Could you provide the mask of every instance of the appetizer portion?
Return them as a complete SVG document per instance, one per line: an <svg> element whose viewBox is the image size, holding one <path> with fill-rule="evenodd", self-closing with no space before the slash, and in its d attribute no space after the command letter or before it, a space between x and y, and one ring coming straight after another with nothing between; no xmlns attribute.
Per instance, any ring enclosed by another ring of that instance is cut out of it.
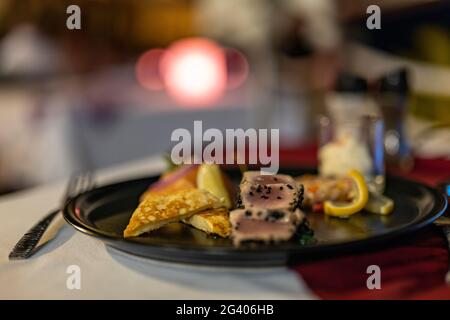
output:
<svg viewBox="0 0 450 320"><path fill-rule="evenodd" d="M239 245L243 242L251 241L268 242L276 242L290 240L305 217L299 208L303 197L303 186L296 183L294 179L287 175L260 175L260 173L255 171L250 171L244 173L240 186L240 192L238 204L239 208L230 212L230 220L232 227L232 231L231 236L235 245Z"/></svg>
<svg viewBox="0 0 450 320"><path fill-rule="evenodd" d="M182 219L183 222L209 234L214 234L224 238L229 238L231 231L231 223L230 225L228 210L224 208L216 208L214 209L209 209L196 214L188 218Z"/></svg>
<svg viewBox="0 0 450 320"><path fill-rule="evenodd" d="M141 196L140 201L142 201L146 198L152 195L162 195L181 190L187 190L196 188L196 182L199 165L185 165L179 167L174 170L164 173L159 180L150 186Z"/></svg>
<svg viewBox="0 0 450 320"><path fill-rule="evenodd" d="M260 184L262 185L279 183L290 184L288 183L295 185L295 181L291 176L283 174L269 175L261 175L259 171L247 171L245 172L244 172L241 184Z"/></svg>
<svg viewBox="0 0 450 320"><path fill-rule="evenodd" d="M198 170L196 181L196 186L201 189L209 191L220 199L224 207L230 209L232 206L232 193L229 179L221 170L219 165L215 164L201 164Z"/></svg>
<svg viewBox="0 0 450 320"><path fill-rule="evenodd" d="M360 172L356 170L350 170L345 177L329 177L317 176L309 174L296 178L297 182L303 184L305 189L303 206L307 209L317 212L323 212L328 215L343 218L347 218L354 214L363 210L374 213L385 215L389 214L393 211L394 203L392 199L378 193L370 192L364 178Z"/></svg>
<svg viewBox="0 0 450 320"><path fill-rule="evenodd" d="M249 171L244 173L242 181L240 185L240 193L238 207L251 208L284 209L293 210L301 204L303 193L303 186L296 183L294 179L287 175L278 174L276 175L260 175L260 173L256 171Z"/></svg>
<svg viewBox="0 0 450 320"><path fill-rule="evenodd" d="M352 182L348 177L334 178L308 174L306 174L297 178L296 181L304 186L304 195L303 206L310 209L315 212L323 212L323 203L328 200L333 201L338 201L342 202L351 201L354 193Z"/></svg>
<svg viewBox="0 0 450 320"><path fill-rule="evenodd" d="M363 176L359 172L355 170L351 170L348 175L351 180L354 187L354 196L350 202L343 202L331 200L326 200L324 203L324 210L325 214L341 218L347 218L352 215L360 211L364 208L368 201L369 196L369 192L365 181Z"/></svg>
<svg viewBox="0 0 450 320"><path fill-rule="evenodd" d="M131 217L130 221L124 232L124 237L135 237L162 227L170 223L179 222L189 225L208 234L213 234L225 238L231 237L235 245L239 245L243 242L254 241L268 243L290 240L293 236L303 225L307 227L306 219L300 208L303 197L303 186L295 181L291 176L282 174L272 175L261 175L259 171L250 171L244 172L239 188L238 208L229 213L235 198L232 185L226 175L221 171L220 166L213 164L202 164L200 165L183 165L170 172L163 174L159 180L148 188L142 195L140 204Z"/></svg>
<svg viewBox="0 0 450 320"><path fill-rule="evenodd" d="M300 224L305 218L300 209L297 209L293 212L287 209L273 210L251 208L253 209L236 209L230 213L230 220L233 227L232 234L233 242L238 245L244 242L251 241L257 241L266 243L284 241L290 240Z"/></svg>
<svg viewBox="0 0 450 320"><path fill-rule="evenodd" d="M179 221L182 219L188 218L201 211L221 206L220 200L217 197L206 191L197 189L191 189L189 190L181 190L170 194L160 195L153 195L146 198L139 205L132 215L129 223L124 232L124 237L134 237L159 228L169 223Z"/></svg>
<svg viewBox="0 0 450 320"><path fill-rule="evenodd" d="M164 202L168 200L168 197L182 193L189 193L193 194L197 191L207 193L216 198L216 204L212 207L204 208L191 213L172 217L171 219L162 221L158 228L170 222L182 222L209 234L214 234L223 237L229 237L231 230L231 226L228 215L228 208L230 208L233 198L230 191L228 179L220 169L219 165L211 164L204 164L200 165L183 165L162 175L159 181L153 184L142 194L140 199L141 203L137 210L150 200L155 203L159 203L159 207L165 206ZM125 236L136 236L143 233L131 233L125 229ZM184 202L188 206L192 200L188 197L179 201ZM146 232L157 229L152 228L144 232ZM149 208L146 212L151 212ZM130 225L133 219L133 214Z"/></svg>

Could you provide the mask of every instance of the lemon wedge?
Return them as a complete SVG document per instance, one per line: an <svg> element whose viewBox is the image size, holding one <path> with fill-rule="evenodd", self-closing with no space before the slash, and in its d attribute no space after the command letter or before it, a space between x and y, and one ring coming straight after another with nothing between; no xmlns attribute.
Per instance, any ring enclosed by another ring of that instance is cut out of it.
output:
<svg viewBox="0 0 450 320"><path fill-rule="evenodd" d="M200 189L206 190L220 199L223 205L227 208L231 208L232 206L230 198L224 182L220 168L217 164L201 164L198 170L197 177L197 187Z"/></svg>
<svg viewBox="0 0 450 320"><path fill-rule="evenodd" d="M354 199L350 202L346 202L324 201L324 213L331 216L343 218L347 218L352 215L362 210L366 205L368 201L369 195L368 189L364 178L358 170L352 170L348 172L348 176L352 181L354 185L355 189L355 195Z"/></svg>
<svg viewBox="0 0 450 320"><path fill-rule="evenodd" d="M369 212L383 215L387 215L391 213L393 211L394 205L394 201L388 197L381 194L377 193L370 192L368 201L366 204L364 209Z"/></svg>

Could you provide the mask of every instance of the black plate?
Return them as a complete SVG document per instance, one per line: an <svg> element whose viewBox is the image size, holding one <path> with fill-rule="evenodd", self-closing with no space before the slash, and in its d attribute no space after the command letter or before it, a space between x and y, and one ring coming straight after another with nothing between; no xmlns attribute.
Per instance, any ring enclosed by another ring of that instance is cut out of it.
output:
<svg viewBox="0 0 450 320"><path fill-rule="evenodd" d="M446 199L436 190L419 183L396 177L388 177L386 194L395 201L395 210L390 216L383 216L363 212L353 215L348 221L315 213L306 213L314 234L316 242L305 245L295 241L274 245L257 245L241 248L233 247L230 240L214 237L180 223L171 224L153 232L149 236L125 239L121 236L133 211L138 204L138 198L150 184L158 179L158 177L149 177L110 185L98 188L83 194L70 201L64 210L64 216L67 222L80 231L99 238L114 248L133 254L166 261L215 265L242 266L268 266L286 264L289 260L359 248L383 241L415 231L431 223L443 213L447 205ZM279 171L296 176L312 171L305 169L288 169ZM238 171L229 171L229 175L238 184L240 176Z"/></svg>

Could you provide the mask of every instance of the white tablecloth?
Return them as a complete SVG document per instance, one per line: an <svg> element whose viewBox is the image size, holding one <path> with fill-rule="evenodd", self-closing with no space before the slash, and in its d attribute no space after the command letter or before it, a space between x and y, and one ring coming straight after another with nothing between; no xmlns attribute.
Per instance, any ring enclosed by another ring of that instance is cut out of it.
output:
<svg viewBox="0 0 450 320"><path fill-rule="evenodd" d="M10 195L0 199L0 299L310 299L314 297L302 280L293 272L283 267L266 269L233 269L193 266L165 263L128 255L106 246L100 241L75 231L73 228L59 220L63 225L56 237L30 259L21 261L8 261L9 252L19 238L48 211L56 206L65 189L66 180L61 182ZM99 184L160 172L164 165L160 158L154 158L99 172L97 175ZM81 288L69 290L66 283L68 277L67 268L71 265L78 265L81 271Z"/></svg>

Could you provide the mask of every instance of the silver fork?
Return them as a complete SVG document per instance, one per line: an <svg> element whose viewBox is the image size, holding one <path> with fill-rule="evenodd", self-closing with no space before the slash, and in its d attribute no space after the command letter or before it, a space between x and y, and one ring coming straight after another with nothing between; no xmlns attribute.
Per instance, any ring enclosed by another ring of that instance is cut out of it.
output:
<svg viewBox="0 0 450 320"><path fill-rule="evenodd" d="M68 201L80 194L92 189L94 185L94 180L91 173L87 172L82 174L71 177L68 184L60 205L57 209L53 210L49 213L37 223L26 233L22 237L13 248L9 255L9 260L18 259L26 259L33 255L37 251L35 249L40 240L51 223L58 214L64 207Z"/></svg>

